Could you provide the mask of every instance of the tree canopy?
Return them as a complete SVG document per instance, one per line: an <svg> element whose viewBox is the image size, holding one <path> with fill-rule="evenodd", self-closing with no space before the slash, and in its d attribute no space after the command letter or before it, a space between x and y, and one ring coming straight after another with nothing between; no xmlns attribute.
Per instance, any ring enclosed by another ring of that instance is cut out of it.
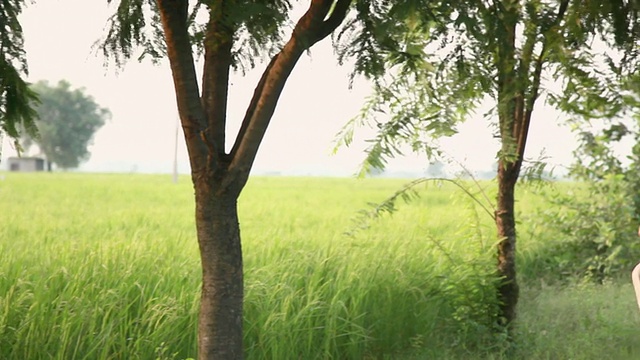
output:
<svg viewBox="0 0 640 360"><path fill-rule="evenodd" d="M566 113L582 117L609 117L623 108L623 79L636 71L638 63L639 5L637 1L624 2L618 1L504 1L492 2L479 0L459 3L444 1L412 1L381 4L375 1L361 0L356 5L361 8L356 19L338 37L339 55L342 60L356 58L356 65L353 76L362 75L373 80L374 92L363 108L361 115L351 120L339 137L341 144L349 144L357 126L367 126L380 129L373 140L363 167L364 173L374 167L384 167L387 160L407 145L414 151L434 155L436 150L432 139L455 134L457 124L468 119L481 104L492 102L492 110L484 116L499 131L497 113L508 97L521 96L524 105L532 106L540 96ZM506 98L498 97L499 86L506 80L498 72L507 67L511 79L504 93L511 93ZM506 19L519 29L509 38L505 38ZM506 44L513 48L508 54L499 48Z"/></svg>

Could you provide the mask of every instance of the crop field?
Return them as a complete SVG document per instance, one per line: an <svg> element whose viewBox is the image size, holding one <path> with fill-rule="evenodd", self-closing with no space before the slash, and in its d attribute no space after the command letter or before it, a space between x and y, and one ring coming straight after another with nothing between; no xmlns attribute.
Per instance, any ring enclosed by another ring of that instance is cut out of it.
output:
<svg viewBox="0 0 640 360"><path fill-rule="evenodd" d="M535 276L546 242L559 240L523 220L519 225L519 267L522 293L514 346L494 332L489 321L495 308L493 272L495 235L492 219L468 196L450 183L421 185L419 197L408 203L398 202L394 214L364 221L358 211L372 209L368 203L382 201L404 184L404 180L258 177L251 178L239 202L245 269L245 341L246 359L640 359L640 316L628 278L599 285L552 285ZM63 173L28 174L0 173L0 359L188 359L196 356L196 320L199 297L200 266L194 226L193 189L186 175L175 185L168 175L92 174ZM518 217L523 219L546 203L534 192L523 186L518 191ZM490 200L495 196L491 182L482 183Z"/></svg>

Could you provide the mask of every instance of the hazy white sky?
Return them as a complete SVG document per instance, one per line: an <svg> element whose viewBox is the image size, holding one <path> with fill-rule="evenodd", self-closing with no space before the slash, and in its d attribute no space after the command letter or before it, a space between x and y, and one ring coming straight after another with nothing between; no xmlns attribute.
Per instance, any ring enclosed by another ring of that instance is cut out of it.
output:
<svg viewBox="0 0 640 360"><path fill-rule="evenodd" d="M86 171L117 171L172 172L174 144L177 115L170 71L167 63L158 66L132 61L121 71L104 67L102 58L92 51L92 44L104 34L107 17L110 13L105 1L67 0L46 0L28 6L21 17L30 72L29 81L47 80L52 83L65 78L75 87L84 87L100 105L111 110L112 118L95 136L91 159L79 169ZM353 90L348 89L348 66L339 67L333 54L330 39L326 40L312 48L311 55L302 58L287 84L254 166L255 173L278 172L285 174L314 174L349 175L354 173L363 158L364 142L360 142L331 156L333 138L347 120L357 114L370 88L365 82L357 82ZM479 117L468 121L454 138L442 142L450 155L474 170L488 170L494 161L498 146L486 121ZM553 164L569 164L575 143L568 129L557 127L558 115L541 104L532 122L527 157L537 158L543 148ZM229 111L229 130L235 134L264 64L244 77L236 75L232 81ZM428 164L424 158L413 156L390 163L389 170L422 172ZM180 133L179 160L181 172L189 172L185 146ZM15 155L10 143L4 139L2 158ZM361 138L366 137L367 131L362 131Z"/></svg>

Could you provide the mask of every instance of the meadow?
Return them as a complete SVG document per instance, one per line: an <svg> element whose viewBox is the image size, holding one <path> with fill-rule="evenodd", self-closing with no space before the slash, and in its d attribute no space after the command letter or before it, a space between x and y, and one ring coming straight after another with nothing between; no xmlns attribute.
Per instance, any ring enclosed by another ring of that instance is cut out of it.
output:
<svg viewBox="0 0 640 360"><path fill-rule="evenodd" d="M558 239L526 221L519 223L519 265L522 294L514 344L509 342L491 327L491 315L495 310L493 269L495 233L491 218L469 197L449 183L421 186L420 197L406 204L398 203L396 213L362 223L357 214L372 202L380 202L404 184L405 180L256 177L251 179L239 201L245 268L245 346L247 359L635 359L640 357L640 318L630 281L625 277L602 285L549 283L537 275L545 247ZM193 191L188 176L173 185L170 176L159 175L55 173L51 174L2 173L0 183L0 359L184 359L195 357L200 270L193 215ZM526 186L518 189L518 217L524 218L546 203ZM490 199L494 196L491 183L482 183Z"/></svg>

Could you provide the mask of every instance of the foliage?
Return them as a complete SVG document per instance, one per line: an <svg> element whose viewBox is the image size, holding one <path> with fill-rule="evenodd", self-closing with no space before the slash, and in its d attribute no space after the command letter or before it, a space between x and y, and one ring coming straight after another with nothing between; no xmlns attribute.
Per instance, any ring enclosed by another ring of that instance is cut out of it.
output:
<svg viewBox="0 0 640 360"><path fill-rule="evenodd" d="M215 13L225 7L225 23L234 34L232 64L236 70L245 71L255 67L258 61L274 54L281 44L283 33L283 25L292 23L289 16L292 5L289 0L267 1L256 1L240 0L232 1L233 5L213 4L209 1L197 0L189 8L188 24L193 48L199 54L204 53L204 40L206 35L208 15L209 10ZM148 57L155 63L166 57L166 46L160 18L155 0L128 0L117 2L116 11L109 21L107 35L96 45L106 60L112 59L117 66L122 66L128 59L137 55L138 60ZM137 48L142 49L135 54ZM115 0L108 0L109 4Z"/></svg>
<svg viewBox="0 0 640 360"><path fill-rule="evenodd" d="M23 43L22 27L17 19L24 5L24 0L1 0L0 5L0 138L5 133L16 140L16 147L20 149L17 139L19 138L19 130L24 127L30 135L35 135L37 131L34 123L36 116L34 106L37 102L37 96L29 87L23 78L28 72Z"/></svg>
<svg viewBox="0 0 640 360"><path fill-rule="evenodd" d="M506 109L509 101L522 97L526 112L531 112L538 97L544 94L550 103L562 110L580 117L606 117L619 112L624 106L622 91L619 85L626 74L634 73L638 67L638 39L633 36L640 26L635 5L631 1L622 8L615 2L550 2L537 0L488 2L480 0L460 3L411 1L392 4L361 0L357 6L367 9L366 14L352 20L351 26L337 37L341 59L356 58L355 74L373 78L374 91L359 115L351 120L338 136L337 145L350 145L355 129L365 126L379 130L372 140L363 165L363 172L384 167L388 159L401 154L406 149L431 156L439 154L434 138L455 135L457 124L468 119L479 105L489 101L494 107L484 115L499 132L504 146L499 155L502 159L514 156L516 136L503 131L513 119L501 118L498 122L495 116ZM513 53L505 53L504 25L514 20L523 31L515 35ZM561 90L555 87L554 83L563 83Z"/></svg>
<svg viewBox="0 0 640 360"><path fill-rule="evenodd" d="M595 126L575 126L582 140L574 154L576 160L571 169L571 175L578 179L588 181L597 181L609 174L622 174L630 189L628 200L632 200L636 218L640 223L640 116L637 111L640 106L640 72L627 79L623 86L625 91L623 100L631 110L627 111L612 119L606 119ZM632 147L621 150L623 142L632 142ZM626 155L626 160L620 157Z"/></svg>
<svg viewBox="0 0 640 360"><path fill-rule="evenodd" d="M431 2L415 1L379 4L375 1L360 1L356 3L360 9L358 16L336 37L340 61L355 58L355 67L352 77L363 75L373 81L373 92L367 100L359 115L349 121L338 135L335 151L342 145L349 146L358 127L368 127L378 130L376 137L369 140L370 144L360 172L361 177L376 169L384 169L389 158L402 154L405 147L417 153L425 153L430 157L438 155L440 150L432 139L455 134L455 128L476 106L462 95L468 91L476 91L478 83L473 81L455 82L456 74L444 67L447 62L455 61L455 57L442 58L429 52L438 35L444 33L443 25L436 22L438 16L448 17L453 8L442 2ZM438 87L433 83L436 79L440 82Z"/></svg>
<svg viewBox="0 0 640 360"><path fill-rule="evenodd" d="M40 95L40 103L37 108L38 118L36 124L39 130L38 137L26 137L24 143L27 148L34 141L50 162L54 163L59 167L64 169L75 168L83 161L88 159L90 155L88 148L95 133L105 122L110 116L109 110L98 105L91 96L85 93L84 89L72 89L70 84L63 80L55 86L51 86L45 81L41 81L33 85L32 89Z"/></svg>
<svg viewBox="0 0 640 360"><path fill-rule="evenodd" d="M601 120L591 119L587 122L574 123L575 129L579 136L579 147L574 151L575 163L571 166L569 175L574 179L583 183L581 191L591 196L585 197L574 191L564 192L555 191L545 194L551 206L530 221L543 223L562 240L548 251L553 252L551 267L563 278L576 276L599 282L616 276L621 269L627 269L634 265L640 257L640 247L637 243L637 225L640 221L640 177L637 170L640 165L640 153L638 124L639 116L625 117L630 112L623 112L612 119L606 118ZM636 79L631 79L621 87L628 92L623 93L622 101L628 106L638 107L638 91L633 87ZM634 143L625 162L621 157L621 142L630 140Z"/></svg>
<svg viewBox="0 0 640 360"><path fill-rule="evenodd" d="M634 211L634 217L640 224L640 130L638 130L634 133L633 144L630 155L628 156L629 164L625 169L624 174L625 180L630 188L630 192L628 200L631 199ZM640 115L635 120L640 123Z"/></svg>
<svg viewBox="0 0 640 360"><path fill-rule="evenodd" d="M610 174L597 181L588 182L569 190L557 189L545 189L544 195L548 205L531 216L527 217L527 221L537 225L545 232L536 235L550 237L550 244L546 250L545 264L539 275L544 278L548 274L552 279L565 281L577 278L600 283L617 277L633 266L640 257L640 245L637 240L637 220L633 203L630 199L633 192L623 175Z"/></svg>

